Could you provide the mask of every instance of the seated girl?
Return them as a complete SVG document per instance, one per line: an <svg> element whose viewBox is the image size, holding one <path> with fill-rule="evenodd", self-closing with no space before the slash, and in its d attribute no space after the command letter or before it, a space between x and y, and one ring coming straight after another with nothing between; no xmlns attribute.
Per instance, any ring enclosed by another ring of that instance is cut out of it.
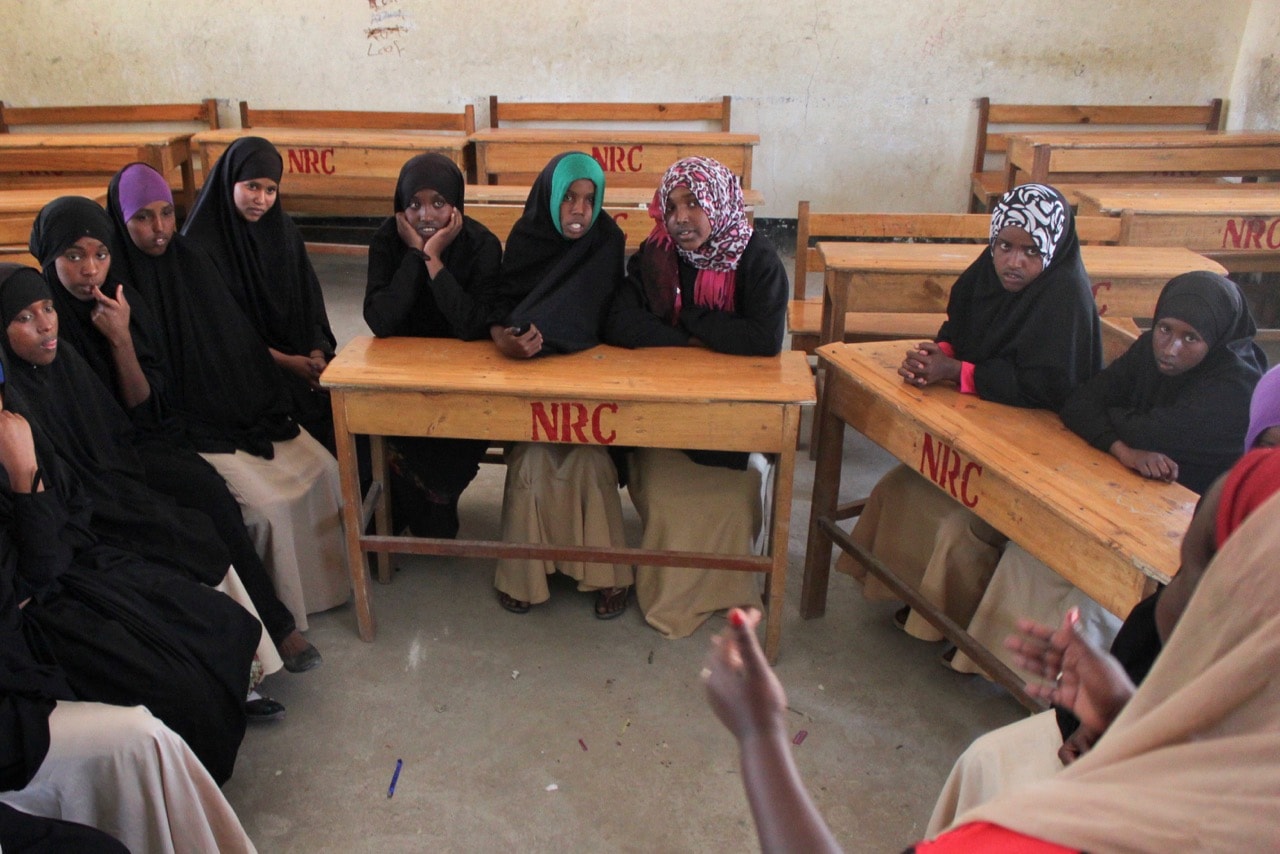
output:
<svg viewBox="0 0 1280 854"><path fill-rule="evenodd" d="M102 385L88 394L61 388L78 417L96 423L104 436L103 410L114 409L107 398L113 393L118 404L129 415L136 430L128 431L122 418L106 419L122 428L115 438L137 454L147 485L187 508L201 512L211 520L272 639L290 670L305 670L320 662L319 654L297 630L294 619L275 594L268 572L253 545L237 504L219 473L196 453L179 420L171 416L163 400L167 385L158 325L139 294L112 275L111 246L116 234L110 217L91 199L64 196L51 202L36 216L29 248L41 261L57 315L57 333L65 351L70 343ZM86 416L82 407L92 400L98 408ZM76 418L67 418L68 429L75 430Z"/></svg>
<svg viewBox="0 0 1280 854"><path fill-rule="evenodd" d="M1200 494L1240 457L1248 424L1250 396L1265 366L1265 355L1253 340L1257 328L1236 284L1211 272L1192 272L1173 278L1162 291L1153 314L1153 329L1143 333L1122 356L1073 392L1060 412L1064 424L1099 450L1106 451L1145 478L1177 482ZM1008 663L1010 655L1002 652L1002 640L1013 631L1016 619L1027 618L1055 626L1072 606L1081 612L1081 628L1094 643L1107 647L1121 622L1040 561L1012 543L1003 553L968 627L968 632ZM961 652L950 663L956 671L974 673L982 671Z"/></svg>
<svg viewBox="0 0 1280 854"><path fill-rule="evenodd" d="M161 351L167 385L163 401L193 448L220 474L236 499L255 549L265 565L277 595L289 611L297 630L307 630L307 615L334 607L349 599L350 585L341 524L341 494L336 460L292 419L279 373L209 255L175 230L172 195L162 175L142 164L133 164L116 173L108 192L108 210L115 227L116 245L124 249L113 270L130 282L154 314L157 329L153 337Z"/></svg>
<svg viewBox="0 0 1280 854"><path fill-rule="evenodd" d="M436 152L412 157L401 169L394 200L395 214L385 220L371 239L363 317L377 337L404 336L474 340L487 337L501 265L502 248L497 238L482 224L464 215L465 177L452 160ZM481 440L401 437L388 440L393 527L397 532L407 525L415 536L452 538L458 533L458 497L475 476L489 442Z"/></svg>
<svg viewBox="0 0 1280 854"><path fill-rule="evenodd" d="M788 288L786 272L772 245L747 222L739 180L726 167L710 158L690 157L673 164L665 174L650 211L656 223L653 231L629 262L627 280L614 299L605 332L606 342L628 347L700 346L728 354L772 356L781 352ZM628 457L628 489L644 524L643 549L753 554L762 524L762 488L769 466L760 454L638 449ZM685 637L695 631L709 615L723 608L761 604L754 573L640 565L636 571L636 597L648 623L671 638Z"/></svg>
<svg viewBox="0 0 1280 854"><path fill-rule="evenodd" d="M319 385L318 378L334 354L336 342L328 320L321 288L297 227L277 202L284 162L272 143L259 137L241 137L231 144L209 171L203 187L183 227L183 233L213 257L227 285L279 369L280 379L292 404L292 416L333 454L335 450L330 397Z"/></svg>
<svg viewBox="0 0 1280 854"><path fill-rule="evenodd" d="M573 152L556 156L544 168L531 189L522 217L514 224L504 251L500 300L512 309L496 308L489 334L502 354L512 358L576 352L598 344L606 310L622 276L625 238L610 216L600 216L605 186L604 173L598 163L585 153ZM518 443L507 450L507 472L502 515L503 542L586 546L625 547L617 469L605 447L562 444ZM546 577L557 570L576 580L580 591L595 592L594 614L603 620L618 617L625 609L633 577L632 566L590 562L501 558L494 578L501 606L517 615L550 598Z"/></svg>
<svg viewBox="0 0 1280 854"><path fill-rule="evenodd" d="M1072 389L1102 367L1101 335L1089 281L1082 262L1071 209L1057 189L1029 183L1012 189L992 210L990 245L958 279L950 293L947 314L936 341L920 343L908 351L898 372L906 383L922 388L937 382L954 382L962 392L1007 405L1058 410ZM1006 539L911 468L899 465L876 484L852 533L853 539L895 570L899 577L961 625L968 625ZM943 637L926 620L904 608L894 618L908 633L927 641ZM872 599L893 598L886 587L873 578L865 579L863 594ZM863 570L849 555L841 554L838 566L859 576Z"/></svg>
<svg viewBox="0 0 1280 854"><path fill-rule="evenodd" d="M250 682L252 659L262 631L258 621L230 598L136 552L98 539L92 515L94 504L83 492L75 471L65 465L35 421L17 412L9 381L0 405L0 620L5 628L25 635L37 663L61 669L74 699L125 705L143 705L184 738L218 783L229 778L245 727L244 697ZM14 308L28 288L45 286L37 274L24 268L0 281L0 312L7 320L11 311L21 326L26 307Z"/></svg>

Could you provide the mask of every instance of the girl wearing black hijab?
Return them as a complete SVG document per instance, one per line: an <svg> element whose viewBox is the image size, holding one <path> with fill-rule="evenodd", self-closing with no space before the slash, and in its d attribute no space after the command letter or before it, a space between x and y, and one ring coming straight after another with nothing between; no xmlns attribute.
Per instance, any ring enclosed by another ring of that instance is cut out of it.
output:
<svg viewBox="0 0 1280 854"><path fill-rule="evenodd" d="M274 359L290 399L294 418L332 453L335 447L329 394L319 386L318 377L334 354L336 343L326 313L322 291L297 227L276 201L284 163L275 146L261 137L243 137L232 143L212 167L182 231L214 259L234 297Z"/></svg>
<svg viewBox="0 0 1280 854"><path fill-rule="evenodd" d="M522 217L516 222L507 241L502 268L503 296L516 304L506 315L496 315L489 333L501 352L512 358L528 358L545 353L572 353L598 344L606 311L622 277L625 239L612 217L600 215L605 187L603 169L585 153L571 152L552 158L531 189ZM519 442L507 450L507 472L502 516L503 542L615 547L625 547L617 469L604 447ZM577 580L579 591L594 592L594 614L601 619L613 619L624 612L634 576L631 565L501 558L494 578L501 607L517 615L550 598L546 577L557 570Z"/></svg>
<svg viewBox="0 0 1280 854"><path fill-rule="evenodd" d="M486 337L500 280L501 244L487 228L464 214L465 177L450 159L436 152L413 156L401 169L394 200L395 214L385 220L371 239L364 316L375 336L404 336L474 340ZM393 523L396 531L407 525L416 536L453 538L458 532L457 498L476 475L487 441L401 437L388 441Z"/></svg>
<svg viewBox="0 0 1280 854"><path fill-rule="evenodd" d="M146 525L145 514L164 514L165 506L131 506L136 496L112 470L96 474L121 489L121 508L104 508L107 515L119 510L139 523L134 535L113 542L101 539L103 507L84 493L76 466L67 465L43 430L47 415L31 404L32 396L15 388L35 371L31 362L16 361L8 338L18 335L24 349L57 350L41 316L52 311L46 284L34 270L7 265L0 269L0 319L6 325L4 410L0 419L0 597L13 596L20 606L21 630L38 662L61 669L75 698L124 705L143 704L184 738L219 783L228 779L245 726L244 703L254 651L262 632L258 621L228 597L191 580L220 562L226 572L225 551L221 558L192 554L187 566L175 566L171 545L147 537L162 528L163 518ZM192 541L185 549L219 551L216 541ZM101 432L83 437L85 442L103 441ZM172 541L191 532L170 532ZM155 558L138 552L138 546L151 551Z"/></svg>
<svg viewBox="0 0 1280 854"><path fill-rule="evenodd" d="M160 327L137 292L112 276L110 247L117 239L111 218L92 200L65 196L46 205L33 224L30 251L41 260L58 319L58 336L65 352L69 342L101 382L101 389L94 389L88 377L85 390L49 384L43 393L67 395L68 417L62 420L70 434L77 431L76 417L91 413L96 424L102 410L110 410L110 391L131 416L136 430L128 430L120 417L120 438L135 452L147 485L187 508L201 512L211 520L287 668L298 673L320 662L319 653L299 634L293 616L275 595L270 577L249 536L238 505L218 472L197 454L179 419L169 417L163 400L166 387ZM48 378L65 376L61 371L53 371ZM118 184L112 181L113 192L118 199Z"/></svg>
<svg viewBox="0 0 1280 854"><path fill-rule="evenodd" d="M1096 448L1107 452L1144 477L1178 482L1200 494L1239 458L1249 420L1250 398L1266 366L1266 357L1253 339L1257 329L1236 283L1216 274L1205 271L1182 274L1166 284L1156 304L1152 329L1143 333L1125 353L1071 395L1060 413L1065 425Z"/></svg>
<svg viewBox="0 0 1280 854"><path fill-rule="evenodd" d="M898 371L905 383L920 387L944 381L983 399L1020 407L1058 409L1072 389L1100 370L1102 359L1100 327L1070 208L1056 188L1028 183L1009 191L993 209L989 245L952 286L947 313L936 340L917 343L907 353ZM900 466L890 471L875 487L851 535L960 625L968 624L1007 539L909 467ZM903 607L894 620L912 636L937 641L943 636L922 618ZM873 599L893 598L888 589L874 578L865 578L863 595ZM843 553L836 565L858 577L862 571L857 562Z"/></svg>
<svg viewBox="0 0 1280 854"><path fill-rule="evenodd" d="M174 234L173 197L162 175L144 164L130 164L114 177L108 192L108 206L120 250L114 271L133 285L152 310L158 328L152 337L159 343L167 371L166 415L179 423L189 443L225 480L236 500L256 550L266 566L277 595L291 613L296 629L307 630L306 615L331 608L347 600L350 590L341 525L341 498L336 459L292 420L279 373L250 323L235 303L214 261L183 235ZM297 654L286 645L286 659Z"/></svg>

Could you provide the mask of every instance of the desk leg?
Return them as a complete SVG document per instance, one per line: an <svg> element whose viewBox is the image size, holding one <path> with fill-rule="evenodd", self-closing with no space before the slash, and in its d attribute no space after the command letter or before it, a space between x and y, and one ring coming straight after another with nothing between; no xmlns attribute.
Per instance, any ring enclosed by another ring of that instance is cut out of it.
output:
<svg viewBox="0 0 1280 854"><path fill-rule="evenodd" d="M370 436L371 466L373 479L381 485L374 511L374 531L377 536L395 535L397 532L391 530L390 506L390 485L384 436ZM379 582L383 584L390 584L392 577L392 555L387 552L376 552Z"/></svg>
<svg viewBox="0 0 1280 854"><path fill-rule="evenodd" d="M189 150L187 159L181 163L181 172L183 185L182 194L182 202L187 216L189 216L194 204L196 193L195 189L196 185L194 173L193 159Z"/></svg>
<svg viewBox="0 0 1280 854"><path fill-rule="evenodd" d="M829 270L824 273L822 322L817 346L844 341L845 325L850 291L853 286L852 273L839 273ZM825 370L822 359L818 359L815 370L815 386L818 403L821 404L825 382ZM809 458L816 461L819 429L819 421L815 416L810 437Z"/></svg>
<svg viewBox="0 0 1280 854"><path fill-rule="evenodd" d="M819 526L819 519L834 515L837 505L841 474L845 424L832 410L829 393L820 398L814 414L814 423L817 436L814 446L817 451L802 590L800 612L804 619L822 616L825 610L833 545L831 537Z"/></svg>
<svg viewBox="0 0 1280 854"><path fill-rule="evenodd" d="M331 392L335 437L343 498L342 517L348 561L360 638L370 643L376 635L376 626L370 604L369 578L360 542L362 531L362 502L354 437L350 433L345 411L345 394L335 389Z"/></svg>
<svg viewBox="0 0 1280 854"><path fill-rule="evenodd" d="M775 473L773 506L771 511L772 527L769 539L772 566L767 577L766 590L767 621L765 639L766 657L771 664L776 664L780 646L787 572L789 563L789 527L797 442L801 408L797 405L788 405L784 409L783 438Z"/></svg>

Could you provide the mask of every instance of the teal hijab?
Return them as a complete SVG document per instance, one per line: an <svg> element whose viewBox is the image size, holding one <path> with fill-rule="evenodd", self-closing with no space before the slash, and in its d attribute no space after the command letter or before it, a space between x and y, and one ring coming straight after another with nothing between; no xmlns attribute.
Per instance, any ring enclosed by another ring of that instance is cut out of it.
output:
<svg viewBox="0 0 1280 854"><path fill-rule="evenodd" d="M594 204L591 221L588 227L593 226L602 208L605 184L605 177L602 167L595 159L585 153L575 152L563 156L555 167L552 177L550 204L550 211L553 223L557 231L563 236L560 218L560 206L569 188L574 181L585 178L591 181L595 188Z"/></svg>

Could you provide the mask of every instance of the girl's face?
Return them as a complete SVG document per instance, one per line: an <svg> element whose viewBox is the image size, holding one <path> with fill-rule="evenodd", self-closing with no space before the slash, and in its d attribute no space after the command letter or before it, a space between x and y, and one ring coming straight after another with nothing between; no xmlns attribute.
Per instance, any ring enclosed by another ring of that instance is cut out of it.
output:
<svg viewBox="0 0 1280 854"><path fill-rule="evenodd" d="M1159 372L1166 376L1178 376L1194 368L1202 362L1208 353L1209 345L1204 339L1190 324L1172 317L1164 317L1156 321L1153 327L1153 349Z"/></svg>
<svg viewBox="0 0 1280 854"><path fill-rule="evenodd" d="M46 366L53 362L57 354L58 316L51 299L35 301L17 314L7 327L7 334L11 349L18 357L33 365Z"/></svg>
<svg viewBox="0 0 1280 854"><path fill-rule="evenodd" d="M147 255L157 257L164 254L176 229L174 205L170 202L158 200L138 210L126 223L128 232L134 244Z"/></svg>
<svg viewBox="0 0 1280 854"><path fill-rule="evenodd" d="M1021 292L1038 277L1044 268L1043 257L1029 233L1018 226L1006 226L998 234L992 245L992 253L996 271L1005 290L1012 293Z"/></svg>
<svg viewBox="0 0 1280 854"><path fill-rule="evenodd" d="M257 178L235 183L233 191L233 202L241 217L251 223L259 221L275 203L278 191L278 183L268 178Z"/></svg>
<svg viewBox="0 0 1280 854"><path fill-rule="evenodd" d="M682 249L689 251L695 251L704 245L711 235L712 228L709 218L692 191L686 186L676 186L668 195L665 211L665 222L667 229L675 243Z"/></svg>
<svg viewBox="0 0 1280 854"><path fill-rule="evenodd" d="M110 267L111 258L109 248L99 240L87 236L79 239L55 258L55 270L61 284L72 296L82 301L94 301L93 291L104 283Z"/></svg>
<svg viewBox="0 0 1280 854"><path fill-rule="evenodd" d="M439 230L448 226L454 207L439 193L435 190L427 188L419 191L413 195L405 209L405 215L412 227L424 240L428 239Z"/></svg>
<svg viewBox="0 0 1280 854"><path fill-rule="evenodd" d="M564 197L561 201L559 213L561 233L566 239L575 240L585 235L591 226L596 194L595 184L589 179L581 178L572 182L567 189Z"/></svg>

